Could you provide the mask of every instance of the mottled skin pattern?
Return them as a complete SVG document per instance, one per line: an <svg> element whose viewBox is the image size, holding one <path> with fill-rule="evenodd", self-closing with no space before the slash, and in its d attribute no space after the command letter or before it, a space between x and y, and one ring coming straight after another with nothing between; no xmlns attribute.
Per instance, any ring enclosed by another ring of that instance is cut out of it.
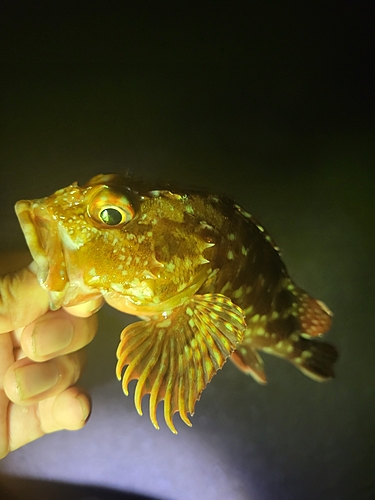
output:
<svg viewBox="0 0 375 500"><path fill-rule="evenodd" d="M288 359L314 380L324 380L333 376L332 366L337 356L336 350L328 344L309 339L325 332L330 326L331 314L324 304L311 298L291 282L277 248L261 225L249 214L229 199L196 192L179 191L174 189L150 190L126 177L115 175L101 175L94 178L85 186L72 185L40 200L17 202L16 210L38 269L39 282L49 291L52 308L75 304L100 295L113 307L149 320L131 325L123 331L118 352L117 376L121 377L122 369L128 365L123 381L125 393L130 379L139 379L135 395L137 409L141 413L141 401L144 394L150 393L150 417L157 428L156 407L164 399L164 417L174 433L173 412L179 411L181 418L189 425L187 413L193 414L195 402L214 374L230 355L237 366L260 382L267 381L258 349Z"/></svg>
<svg viewBox="0 0 375 500"><path fill-rule="evenodd" d="M227 296L245 312L247 325L243 341L232 356L232 360L244 371L249 373L259 382L264 383L266 379L261 358L257 354L258 349L268 353L285 358L292 362L307 375L316 380L323 380L333 377L332 365L337 356L336 350L329 344L308 340L308 338L322 334L330 328L332 312L320 301L314 300L292 282L280 257L279 250L261 224L248 213L228 199L208 196L206 201L216 208L217 217L212 220L212 224L216 229L216 237L211 237L215 244L211 251L210 261L220 270L212 280L205 282L199 292L203 293L217 291Z"/></svg>

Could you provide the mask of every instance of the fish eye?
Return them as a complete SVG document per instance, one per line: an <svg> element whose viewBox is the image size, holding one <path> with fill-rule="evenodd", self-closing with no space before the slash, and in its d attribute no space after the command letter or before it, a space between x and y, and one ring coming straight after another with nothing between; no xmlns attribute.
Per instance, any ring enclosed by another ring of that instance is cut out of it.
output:
<svg viewBox="0 0 375 500"><path fill-rule="evenodd" d="M128 197L123 194L105 187L95 192L95 194L91 199L87 207L87 215L98 227L111 227L115 228L123 225L133 219L135 212L134 208Z"/></svg>
<svg viewBox="0 0 375 500"><path fill-rule="evenodd" d="M98 214L100 219L103 223L107 225L114 226L121 224L122 222L126 222L127 218L127 215L125 211L116 207L109 207L102 209Z"/></svg>

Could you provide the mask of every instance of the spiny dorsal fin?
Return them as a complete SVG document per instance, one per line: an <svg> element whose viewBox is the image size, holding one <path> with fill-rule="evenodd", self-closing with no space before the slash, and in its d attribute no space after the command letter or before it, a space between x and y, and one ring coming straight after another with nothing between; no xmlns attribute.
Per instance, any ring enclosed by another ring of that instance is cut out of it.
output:
<svg viewBox="0 0 375 500"><path fill-rule="evenodd" d="M117 376L120 380L123 368L128 365L123 377L122 384L124 392L128 396L128 383L134 379L138 379L135 392L135 405L139 414L142 414L141 402L144 395L150 393L150 419L155 427L159 428L156 416L156 410L159 402L164 400L164 418L171 431L177 433L172 419L174 413L178 411L182 419L187 425L191 426L187 413L193 416L195 404L202 392L213 376L222 366L241 340L246 326L243 311L224 295L216 294L196 295L168 314L153 316L151 320L134 323L123 330L117 353L118 361L116 371Z"/></svg>

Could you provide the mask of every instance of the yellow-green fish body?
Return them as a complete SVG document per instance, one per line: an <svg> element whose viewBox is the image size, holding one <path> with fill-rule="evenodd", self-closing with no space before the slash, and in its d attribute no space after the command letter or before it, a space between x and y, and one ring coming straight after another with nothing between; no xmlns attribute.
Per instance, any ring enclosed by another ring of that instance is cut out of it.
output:
<svg viewBox="0 0 375 500"><path fill-rule="evenodd" d="M193 414L195 404L207 384L229 356L241 370L252 375L259 382L266 381L259 350L288 359L314 380L324 380L333 376L332 366L337 356L335 347L309 338L323 334L330 327L331 313L323 303L310 297L292 282L281 259L277 248L262 226L250 215L230 199L197 192L166 189L150 190L129 178L118 175L98 175L81 188L76 183L43 199L17 202L16 211L38 269L39 282L49 291L52 308L76 304L101 296L111 305L122 311L139 316L144 320L128 326L122 333L118 352L117 376L121 379L124 366L123 387L127 395L129 380L138 379L135 394L135 404L140 414L142 397L150 392L150 418L157 428L156 411L158 403L163 399L165 420L172 431L176 432L172 418L177 410L183 421L189 425L188 413Z"/></svg>

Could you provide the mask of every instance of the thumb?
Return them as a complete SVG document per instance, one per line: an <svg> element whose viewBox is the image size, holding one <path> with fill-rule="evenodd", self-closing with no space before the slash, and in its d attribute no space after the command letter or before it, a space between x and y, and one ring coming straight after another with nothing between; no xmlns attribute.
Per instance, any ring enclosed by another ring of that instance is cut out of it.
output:
<svg viewBox="0 0 375 500"><path fill-rule="evenodd" d="M29 324L49 310L49 304L48 293L40 286L34 273L27 267L14 273L10 273L0 277L0 333L4 333Z"/></svg>

